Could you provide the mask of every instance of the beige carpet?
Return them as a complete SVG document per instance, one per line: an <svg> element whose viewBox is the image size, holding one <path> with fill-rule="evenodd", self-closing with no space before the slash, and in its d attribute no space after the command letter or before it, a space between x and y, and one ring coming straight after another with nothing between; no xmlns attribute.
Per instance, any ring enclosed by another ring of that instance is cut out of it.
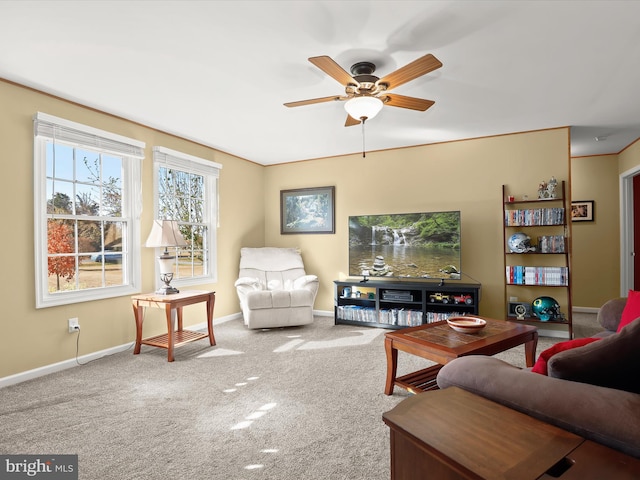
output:
<svg viewBox="0 0 640 480"><path fill-rule="evenodd" d="M389 478L389 433L381 415L409 395L397 387L393 396L383 395L386 369L382 330L333 324L333 318L318 317L312 326L264 331L246 331L240 319L216 325L217 347L209 347L204 340L176 349L176 362L166 363L166 351L143 346L140 356L127 351L78 367L0 390L0 452L7 454L79 454L79 479L229 479L380 480ZM422 368L430 363L399 352L399 375ZM518 366L524 366L524 347L518 347L498 356ZM559 339L540 339L538 353ZM586 318L586 329L593 328L593 319Z"/></svg>

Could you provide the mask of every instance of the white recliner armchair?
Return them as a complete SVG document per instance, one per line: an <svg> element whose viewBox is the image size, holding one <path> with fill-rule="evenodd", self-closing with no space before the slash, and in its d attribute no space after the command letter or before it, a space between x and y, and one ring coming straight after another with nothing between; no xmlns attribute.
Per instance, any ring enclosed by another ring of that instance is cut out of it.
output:
<svg viewBox="0 0 640 480"><path fill-rule="evenodd" d="M245 325L250 329L272 328L310 324L313 320L313 306L319 286L317 275L306 275L300 251L295 248L280 248L272 247L250 248L241 248L239 279L235 282Z"/></svg>

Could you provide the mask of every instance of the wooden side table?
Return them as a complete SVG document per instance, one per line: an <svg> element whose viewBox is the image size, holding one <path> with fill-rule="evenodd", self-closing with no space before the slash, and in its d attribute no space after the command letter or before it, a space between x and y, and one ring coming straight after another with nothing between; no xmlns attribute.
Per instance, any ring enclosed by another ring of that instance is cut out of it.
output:
<svg viewBox="0 0 640 480"><path fill-rule="evenodd" d="M213 315L215 300L215 292L209 291L183 291L177 294L159 295L152 293L136 295L132 296L133 307L136 326L136 341L134 354L139 354L142 344L168 349L168 362L174 361L174 347L208 337L211 346L216 345L213 328ZM167 333L142 340L142 332L145 306L164 309L166 313L167 327ZM206 302L207 320L208 333L204 333L183 329L183 319L182 312L183 306ZM177 330L175 328L177 316Z"/></svg>
<svg viewBox="0 0 640 480"><path fill-rule="evenodd" d="M613 478L617 480L630 480L640 478L640 461L604 446L588 441L577 435L456 387L450 387L443 390L435 390L415 395L404 400L391 410L383 414L383 419L390 429L391 480L420 480L428 477L440 480L478 480L482 479L527 480L531 479L594 480Z"/></svg>

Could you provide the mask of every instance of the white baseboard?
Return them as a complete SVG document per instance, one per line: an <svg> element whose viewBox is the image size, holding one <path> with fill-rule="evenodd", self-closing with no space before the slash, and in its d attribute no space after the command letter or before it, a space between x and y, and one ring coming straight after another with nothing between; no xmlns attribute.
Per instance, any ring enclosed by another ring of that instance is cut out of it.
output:
<svg viewBox="0 0 640 480"><path fill-rule="evenodd" d="M0 388L12 385L60 371L78 366L81 364L106 356L112 355L129 349L133 346L134 342L130 342L125 344L84 355L80 357L70 359L12 375L0 378ZM565 332L549 330L539 330L539 335L542 336L562 338L569 338ZM229 321L243 318L240 312L223 317L216 318L213 325L220 324ZM596 313L600 309L588 307L574 307L573 311L577 312L592 313ZM317 316L330 317L334 315L334 311L314 310L313 314ZM195 330L204 330L207 328L206 321L201 323L188 327Z"/></svg>
<svg viewBox="0 0 640 480"><path fill-rule="evenodd" d="M574 313L592 313L596 314L599 312L599 308L593 307L579 307L575 306L571 308Z"/></svg>
<svg viewBox="0 0 640 480"><path fill-rule="evenodd" d="M19 383L36 378L60 371L74 367L79 366L84 363L127 350L133 346L135 342L132 342L122 345L84 355L83 356L48 365L9 376L0 378L0 388Z"/></svg>
<svg viewBox="0 0 640 480"><path fill-rule="evenodd" d="M538 335L541 337L550 337L557 338L570 339L568 331L554 330L546 330L538 328Z"/></svg>
<svg viewBox="0 0 640 480"><path fill-rule="evenodd" d="M60 371L78 366L100 358L125 351L133 347L135 342L130 342L125 344L113 347L103 350L87 354L77 358L70 359L12 375L0 378L0 388L12 385L43 376ZM242 318L241 312L227 316L214 319L214 325L222 323L238 318ZM202 323L188 327L195 330L204 330L208 327L205 321Z"/></svg>

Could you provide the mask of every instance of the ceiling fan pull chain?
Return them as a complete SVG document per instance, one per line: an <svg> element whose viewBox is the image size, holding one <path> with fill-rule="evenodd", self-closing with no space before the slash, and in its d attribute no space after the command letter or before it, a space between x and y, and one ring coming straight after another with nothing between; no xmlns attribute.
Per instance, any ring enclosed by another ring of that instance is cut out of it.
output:
<svg viewBox="0 0 640 480"><path fill-rule="evenodd" d="M363 143L362 150L363 158L367 157L366 156L365 151L365 125L366 117L362 117L362 145Z"/></svg>

